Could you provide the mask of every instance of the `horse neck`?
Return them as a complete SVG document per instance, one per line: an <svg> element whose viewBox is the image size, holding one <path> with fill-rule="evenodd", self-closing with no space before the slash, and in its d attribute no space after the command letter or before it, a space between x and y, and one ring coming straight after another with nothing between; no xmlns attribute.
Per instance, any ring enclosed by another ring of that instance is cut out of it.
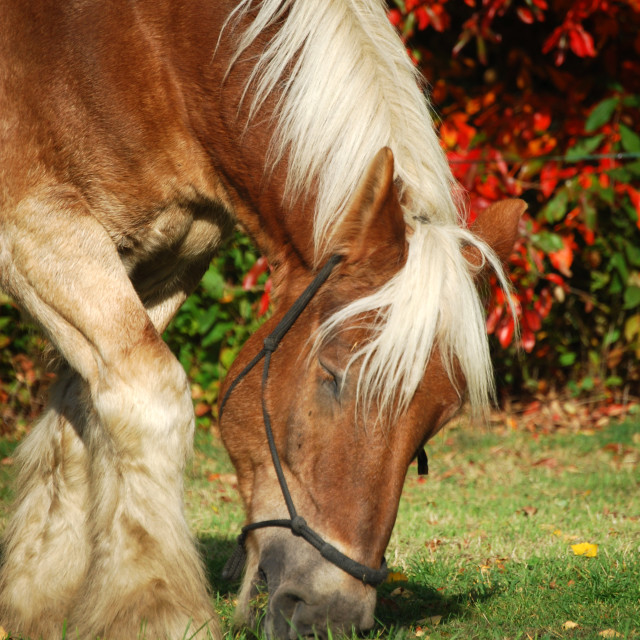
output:
<svg viewBox="0 0 640 640"><path fill-rule="evenodd" d="M232 67L231 61L236 45L237 34L243 30L243 24L233 28L225 23L236 2L229 0L199 0L191 11L179 21L163 21L180 32L171 36L174 59L179 62L180 82L191 127L209 157L229 199L227 205L273 265L301 265L307 268L314 264L313 234L314 196L295 202L287 202L284 196L287 171L286 158L274 167L270 166L269 152L275 124L271 116L278 96L270 96L249 123L248 114L252 96L245 93L253 62L264 42L259 38ZM157 16L157 4L155 0L148 4Z"/></svg>

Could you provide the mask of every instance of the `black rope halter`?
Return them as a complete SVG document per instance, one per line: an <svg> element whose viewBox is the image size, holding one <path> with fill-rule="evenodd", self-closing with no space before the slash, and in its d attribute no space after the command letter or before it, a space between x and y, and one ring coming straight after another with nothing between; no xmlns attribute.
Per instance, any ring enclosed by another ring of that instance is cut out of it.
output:
<svg viewBox="0 0 640 640"><path fill-rule="evenodd" d="M385 580L388 571L384 558L380 569L373 569L350 558L324 540L322 536L308 526L305 520L296 511L284 474L279 455L276 448L269 412L266 403L266 392L271 356L285 335L342 258L340 255L333 255L321 269L309 285L289 309L274 329L264 341L262 349L236 377L226 392L220 405L219 418L221 420L225 404L233 390L258 362L264 358L262 381L262 410L265 429L272 460L289 515L289 519L278 519L262 521L245 525L237 539L238 545L223 569L222 578L229 580L239 579L246 560L245 542L249 532L266 527L280 527L290 529L294 535L301 537L319 551L321 556L353 577L367 585L377 586Z"/></svg>

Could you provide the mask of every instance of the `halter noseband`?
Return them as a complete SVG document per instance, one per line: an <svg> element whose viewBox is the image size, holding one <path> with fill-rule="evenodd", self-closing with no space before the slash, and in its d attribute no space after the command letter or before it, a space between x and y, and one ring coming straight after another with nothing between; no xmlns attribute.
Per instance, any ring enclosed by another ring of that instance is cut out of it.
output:
<svg viewBox="0 0 640 640"><path fill-rule="evenodd" d="M221 420L224 407L231 393L239 383L260 360L264 358L262 381L262 410L265 430L274 467L290 517L286 519L267 520L245 525L237 539L238 545L223 569L222 578L229 580L238 579L246 561L245 542L248 532L267 527L276 527L289 528L293 534L302 538L318 550L325 559L365 584L376 586L383 582L388 572L384 558L380 569L373 569L350 558L326 541L316 532L308 526L304 518L297 514L286 480L275 444L270 417L266 403L266 390L271 356L285 335L342 258L340 255L333 255L317 274L313 280L289 309L274 329L264 341L262 349L238 375L227 390L220 405L219 418Z"/></svg>

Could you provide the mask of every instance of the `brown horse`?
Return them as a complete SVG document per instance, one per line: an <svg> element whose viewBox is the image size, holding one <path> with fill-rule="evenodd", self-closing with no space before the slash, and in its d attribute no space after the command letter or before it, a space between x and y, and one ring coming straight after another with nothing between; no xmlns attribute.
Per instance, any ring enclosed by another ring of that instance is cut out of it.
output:
<svg viewBox="0 0 640 640"><path fill-rule="evenodd" d="M492 386L482 306L475 288L480 273L490 264L504 282L499 260L510 253L523 203L505 202L488 209L469 231L417 77L378 0L5 0L0 16L0 284L40 325L64 360L44 414L20 449L17 503L6 534L0 581L0 623L16 637L59 638L64 631L81 639L220 637L201 564L183 515L182 474L192 444L193 413L186 375L159 336L200 278L225 233L239 220L273 264L276 308L273 318L250 340L234 368L233 377L260 351L258 346L333 254L333 270L284 335L270 340L264 385L258 367L249 368L227 398L221 432L237 470L249 523L290 518L288 527L250 529L246 535L248 562L240 599L239 618L246 617L255 584L264 582L271 596L265 626L270 636L283 638L372 625L376 581L393 524L406 468L421 446L458 408L465 392L477 408L487 403ZM315 549L284 499L281 475L295 509L319 541Z"/></svg>

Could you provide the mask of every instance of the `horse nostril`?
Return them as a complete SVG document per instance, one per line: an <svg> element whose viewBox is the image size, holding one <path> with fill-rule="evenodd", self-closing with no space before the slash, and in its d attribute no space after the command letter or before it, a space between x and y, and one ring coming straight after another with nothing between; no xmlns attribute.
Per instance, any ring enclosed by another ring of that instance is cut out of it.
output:
<svg viewBox="0 0 640 640"><path fill-rule="evenodd" d="M302 639L303 640L307 639L316 640L327 640L328 636L324 633L315 632L307 633L303 635L299 634L294 630L292 630L292 635L290 635L291 640L298 640Z"/></svg>

